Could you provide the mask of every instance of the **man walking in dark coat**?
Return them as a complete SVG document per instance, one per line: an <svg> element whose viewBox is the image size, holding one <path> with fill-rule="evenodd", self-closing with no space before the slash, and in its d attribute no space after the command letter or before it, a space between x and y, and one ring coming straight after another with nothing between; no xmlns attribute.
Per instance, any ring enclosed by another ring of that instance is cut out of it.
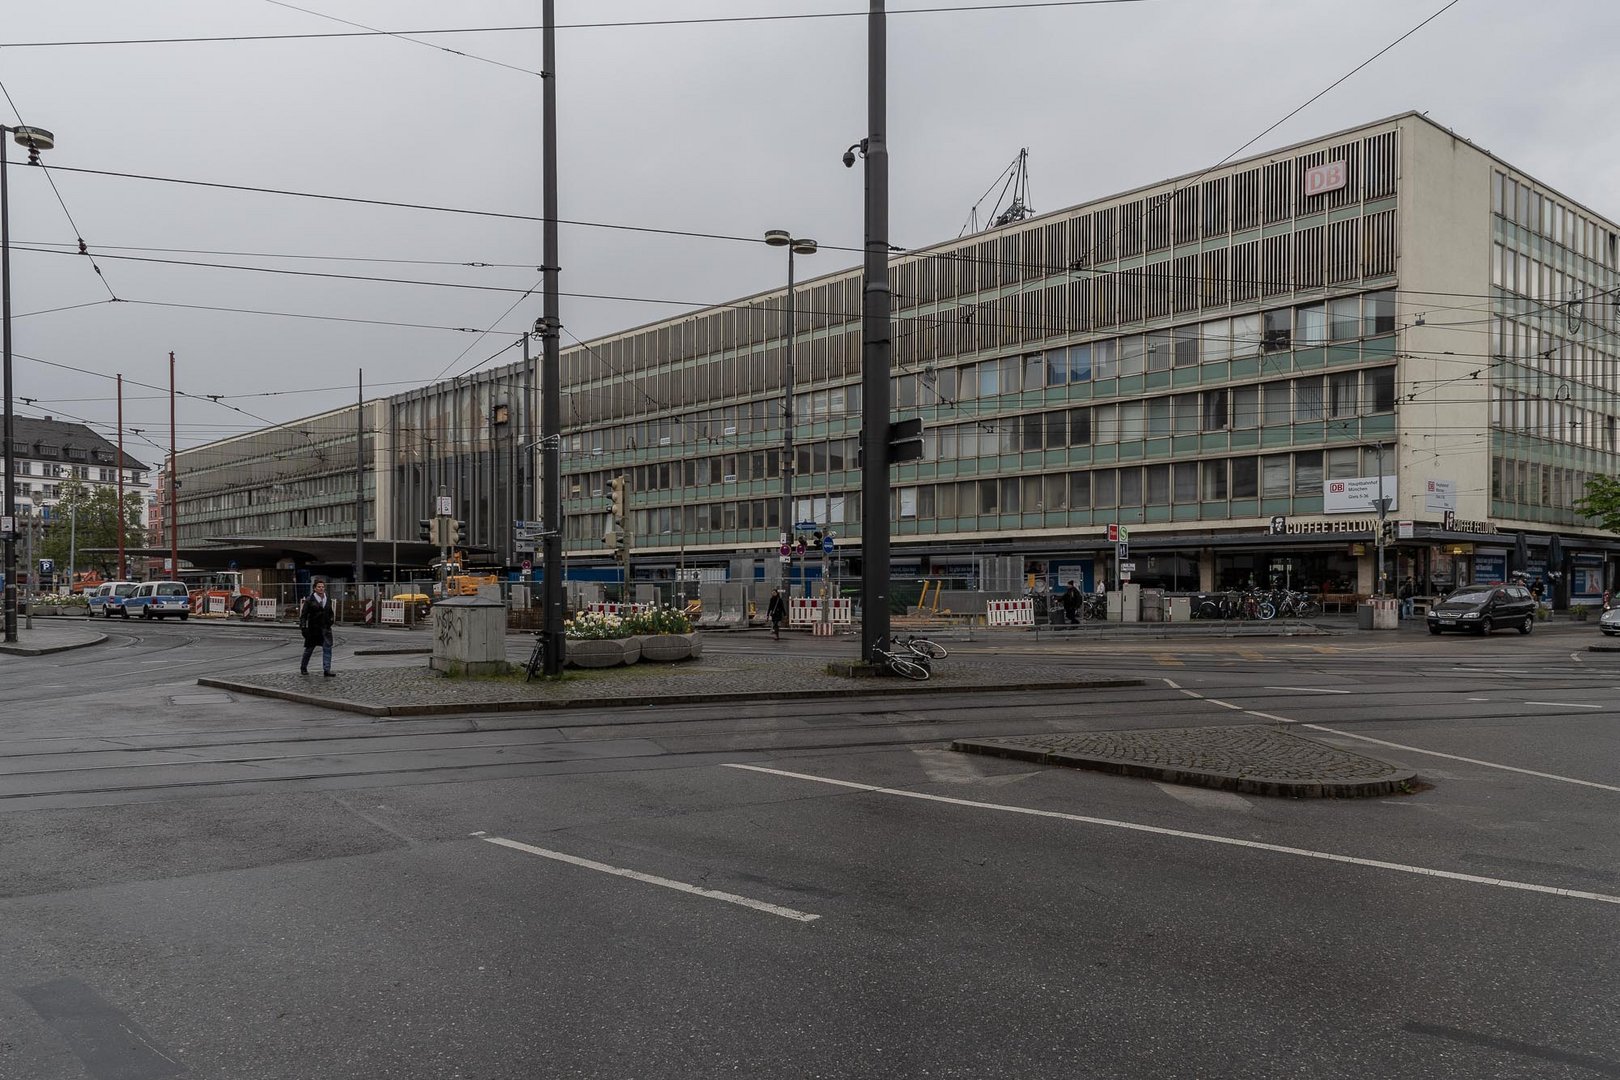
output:
<svg viewBox="0 0 1620 1080"><path fill-rule="evenodd" d="M780 640L780 632L781 626L788 616L787 606L779 588L773 590L767 608L767 617L771 624L774 640Z"/></svg>
<svg viewBox="0 0 1620 1080"><path fill-rule="evenodd" d="M1080 620L1078 614L1081 601L1081 595L1075 581L1071 579L1068 583L1066 590L1060 599L1061 604L1067 623L1072 624L1078 624Z"/></svg>
<svg viewBox="0 0 1620 1080"><path fill-rule="evenodd" d="M301 674L307 675L309 662L315 649L320 646L322 653L323 676L333 676L332 659L334 613L329 599L326 594L326 581L318 578L313 581L313 592L302 604L299 616L299 627L303 634L304 646L300 669Z"/></svg>

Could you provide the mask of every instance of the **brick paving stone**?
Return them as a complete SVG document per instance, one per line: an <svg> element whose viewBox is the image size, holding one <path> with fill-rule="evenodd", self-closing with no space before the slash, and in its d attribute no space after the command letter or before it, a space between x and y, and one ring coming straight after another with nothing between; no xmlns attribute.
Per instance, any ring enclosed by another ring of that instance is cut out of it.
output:
<svg viewBox="0 0 1620 1080"><path fill-rule="evenodd" d="M1404 790L1417 774L1404 767L1318 743L1265 724L1216 727L1055 733L996 739L958 740L951 745L954 750L1015 758L1248 793L1300 797L1344 797L1382 795Z"/></svg>

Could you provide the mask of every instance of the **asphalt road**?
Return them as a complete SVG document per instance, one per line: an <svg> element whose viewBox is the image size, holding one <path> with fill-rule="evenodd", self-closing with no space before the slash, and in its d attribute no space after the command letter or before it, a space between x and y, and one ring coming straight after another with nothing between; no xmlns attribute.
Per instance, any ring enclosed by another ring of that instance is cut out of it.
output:
<svg viewBox="0 0 1620 1080"><path fill-rule="evenodd" d="M114 625L106 646L36 658L0 657L0 1080L208 1078L1179 1077L1620 1077L1620 840L1619 656L1584 652L1596 631L1576 626L1483 639L1404 633L1279 640L956 642L952 647L1145 680L1143 686L1078 694L1015 686L993 694L435 718L391 723L197 688L196 675L291 667L293 638L269 629ZM1419 769L1419 791L1362 802L1270 800L958 754L944 748L954 736L1263 722ZM420 657L352 657L372 636L352 633L338 665L420 663ZM738 637L710 648L763 651L775 643ZM849 649L847 643L794 641L791 649Z"/></svg>

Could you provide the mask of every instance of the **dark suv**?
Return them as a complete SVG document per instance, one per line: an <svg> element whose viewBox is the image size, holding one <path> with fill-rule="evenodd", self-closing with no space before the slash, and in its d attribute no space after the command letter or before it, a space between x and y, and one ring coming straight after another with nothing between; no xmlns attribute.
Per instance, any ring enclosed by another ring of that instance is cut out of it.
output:
<svg viewBox="0 0 1620 1080"><path fill-rule="evenodd" d="M1430 607L1427 617L1429 633L1437 635L1447 628L1477 631L1483 634L1498 628L1513 627L1523 634L1530 634L1534 627L1536 602L1527 588L1517 585L1493 585L1463 587Z"/></svg>

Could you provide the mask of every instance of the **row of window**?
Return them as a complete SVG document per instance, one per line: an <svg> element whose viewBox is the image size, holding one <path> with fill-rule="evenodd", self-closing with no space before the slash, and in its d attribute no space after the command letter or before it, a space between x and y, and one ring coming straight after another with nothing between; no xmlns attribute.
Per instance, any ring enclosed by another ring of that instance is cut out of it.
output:
<svg viewBox="0 0 1620 1080"><path fill-rule="evenodd" d="M1492 457L1492 499L1503 502L1570 510L1574 502L1585 495L1586 482L1592 475L1585 471L1536 463Z"/></svg>
<svg viewBox="0 0 1620 1080"><path fill-rule="evenodd" d="M1574 405L1567 401L1529 395L1498 387L1492 387L1492 423L1497 429L1529 435L1548 441L1616 453L1616 418Z"/></svg>
<svg viewBox="0 0 1620 1080"><path fill-rule="evenodd" d="M1592 219L1582 212L1558 202L1554 197L1537 191L1529 185L1501 172L1492 172L1492 206L1495 213L1554 241L1580 256L1597 261L1610 268L1620 266L1617 256L1620 240L1604 223ZM1538 295L1549 296L1551 292L1543 291Z"/></svg>
<svg viewBox="0 0 1620 1080"><path fill-rule="evenodd" d="M1573 333L1560 333L1524 320L1499 317L1490 322L1489 349L1492 357L1509 359L1555 380L1547 392L1554 393L1557 383L1567 380L1613 395L1620 392L1620 364L1612 347L1602 348L1586 340L1577 339ZM1567 320L1561 315L1557 321L1566 330L1580 331L1579 320Z"/></svg>

